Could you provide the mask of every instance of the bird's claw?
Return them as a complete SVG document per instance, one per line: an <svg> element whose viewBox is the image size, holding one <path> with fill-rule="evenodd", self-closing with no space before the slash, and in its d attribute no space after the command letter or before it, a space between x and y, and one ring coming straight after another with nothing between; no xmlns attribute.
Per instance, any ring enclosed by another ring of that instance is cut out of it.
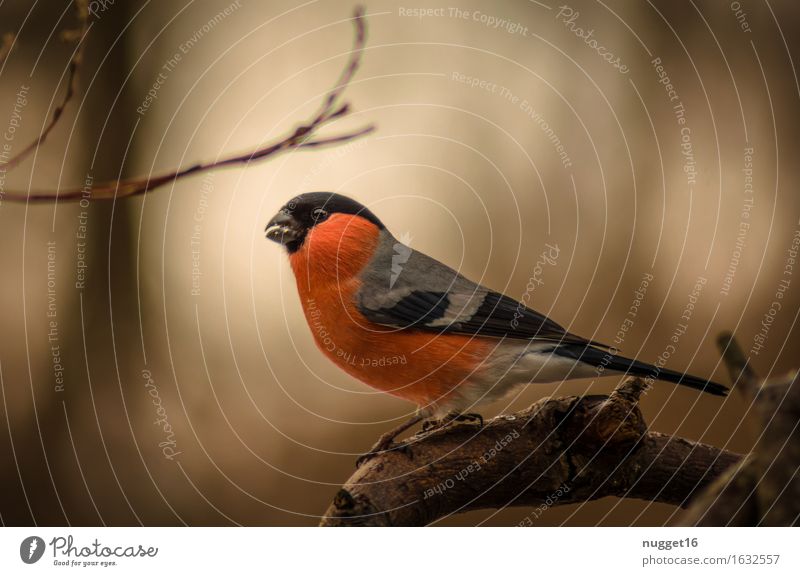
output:
<svg viewBox="0 0 800 576"><path fill-rule="evenodd" d="M479 414L475 413L451 413L438 420L427 420L423 422L421 431L424 433L449 426L455 424L462 424L475 425L479 427L483 427L484 423L483 417Z"/></svg>
<svg viewBox="0 0 800 576"><path fill-rule="evenodd" d="M443 424L441 420L425 420L422 424L421 428L421 432L425 433L431 430L441 427Z"/></svg>
<svg viewBox="0 0 800 576"><path fill-rule="evenodd" d="M414 457L409 444L405 443L401 444L394 444L390 441L388 444L378 443L368 452L359 456L356 462L356 468L360 468L362 465L378 455L389 452L400 452L410 458L410 459Z"/></svg>
<svg viewBox="0 0 800 576"><path fill-rule="evenodd" d="M467 424L473 424L479 427L483 427L484 423L484 420L481 414L475 413L468 413L464 414L459 414L453 417L452 421Z"/></svg>
<svg viewBox="0 0 800 576"><path fill-rule="evenodd" d="M381 452L375 452L371 451L364 454L360 455L357 459L355 464L357 469L361 467L365 463L371 459L379 454Z"/></svg>

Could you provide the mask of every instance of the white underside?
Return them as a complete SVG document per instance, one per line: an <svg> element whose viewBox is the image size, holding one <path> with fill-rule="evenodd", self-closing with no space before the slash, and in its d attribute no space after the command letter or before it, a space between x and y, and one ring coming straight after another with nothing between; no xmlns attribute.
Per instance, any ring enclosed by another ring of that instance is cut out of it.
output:
<svg viewBox="0 0 800 576"><path fill-rule="evenodd" d="M499 400L519 390L521 386L533 383L554 383L570 379L607 376L617 373L607 370L600 373L591 365L551 353L552 344L531 344L527 342L517 343L504 343L486 360L481 368L466 382L459 387L459 394L436 406L435 412L440 415L451 411L466 412L473 412L482 405Z"/></svg>

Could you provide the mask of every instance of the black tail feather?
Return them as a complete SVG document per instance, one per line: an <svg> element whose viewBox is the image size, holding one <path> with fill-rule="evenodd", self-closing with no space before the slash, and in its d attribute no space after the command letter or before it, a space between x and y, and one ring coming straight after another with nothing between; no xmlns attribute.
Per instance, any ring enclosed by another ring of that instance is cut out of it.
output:
<svg viewBox="0 0 800 576"><path fill-rule="evenodd" d="M729 390L726 386L709 380L644 363L589 346L567 344L557 346L553 352L559 355L576 359L599 369L617 371L640 377L671 382L678 384L717 396L727 396Z"/></svg>

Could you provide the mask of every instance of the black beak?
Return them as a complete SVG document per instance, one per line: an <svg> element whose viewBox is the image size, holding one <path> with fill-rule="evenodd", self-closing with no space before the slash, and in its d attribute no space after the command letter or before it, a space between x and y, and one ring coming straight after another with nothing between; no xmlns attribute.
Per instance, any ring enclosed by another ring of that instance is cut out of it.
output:
<svg viewBox="0 0 800 576"><path fill-rule="evenodd" d="M302 236L302 228L298 221L290 214L282 210L269 221L266 227L265 232L266 238L275 242L286 245L296 240Z"/></svg>

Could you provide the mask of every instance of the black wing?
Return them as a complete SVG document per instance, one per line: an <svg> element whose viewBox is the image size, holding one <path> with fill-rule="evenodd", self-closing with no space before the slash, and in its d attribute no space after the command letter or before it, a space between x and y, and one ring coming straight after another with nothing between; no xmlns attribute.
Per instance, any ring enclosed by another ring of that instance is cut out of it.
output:
<svg viewBox="0 0 800 576"><path fill-rule="evenodd" d="M562 326L513 299L475 283L443 264L398 242L387 233L379 246L373 261L362 275L362 284L357 303L360 311L369 321L382 325L396 328L524 340L540 340L563 343L586 344L609 347L567 332Z"/></svg>

